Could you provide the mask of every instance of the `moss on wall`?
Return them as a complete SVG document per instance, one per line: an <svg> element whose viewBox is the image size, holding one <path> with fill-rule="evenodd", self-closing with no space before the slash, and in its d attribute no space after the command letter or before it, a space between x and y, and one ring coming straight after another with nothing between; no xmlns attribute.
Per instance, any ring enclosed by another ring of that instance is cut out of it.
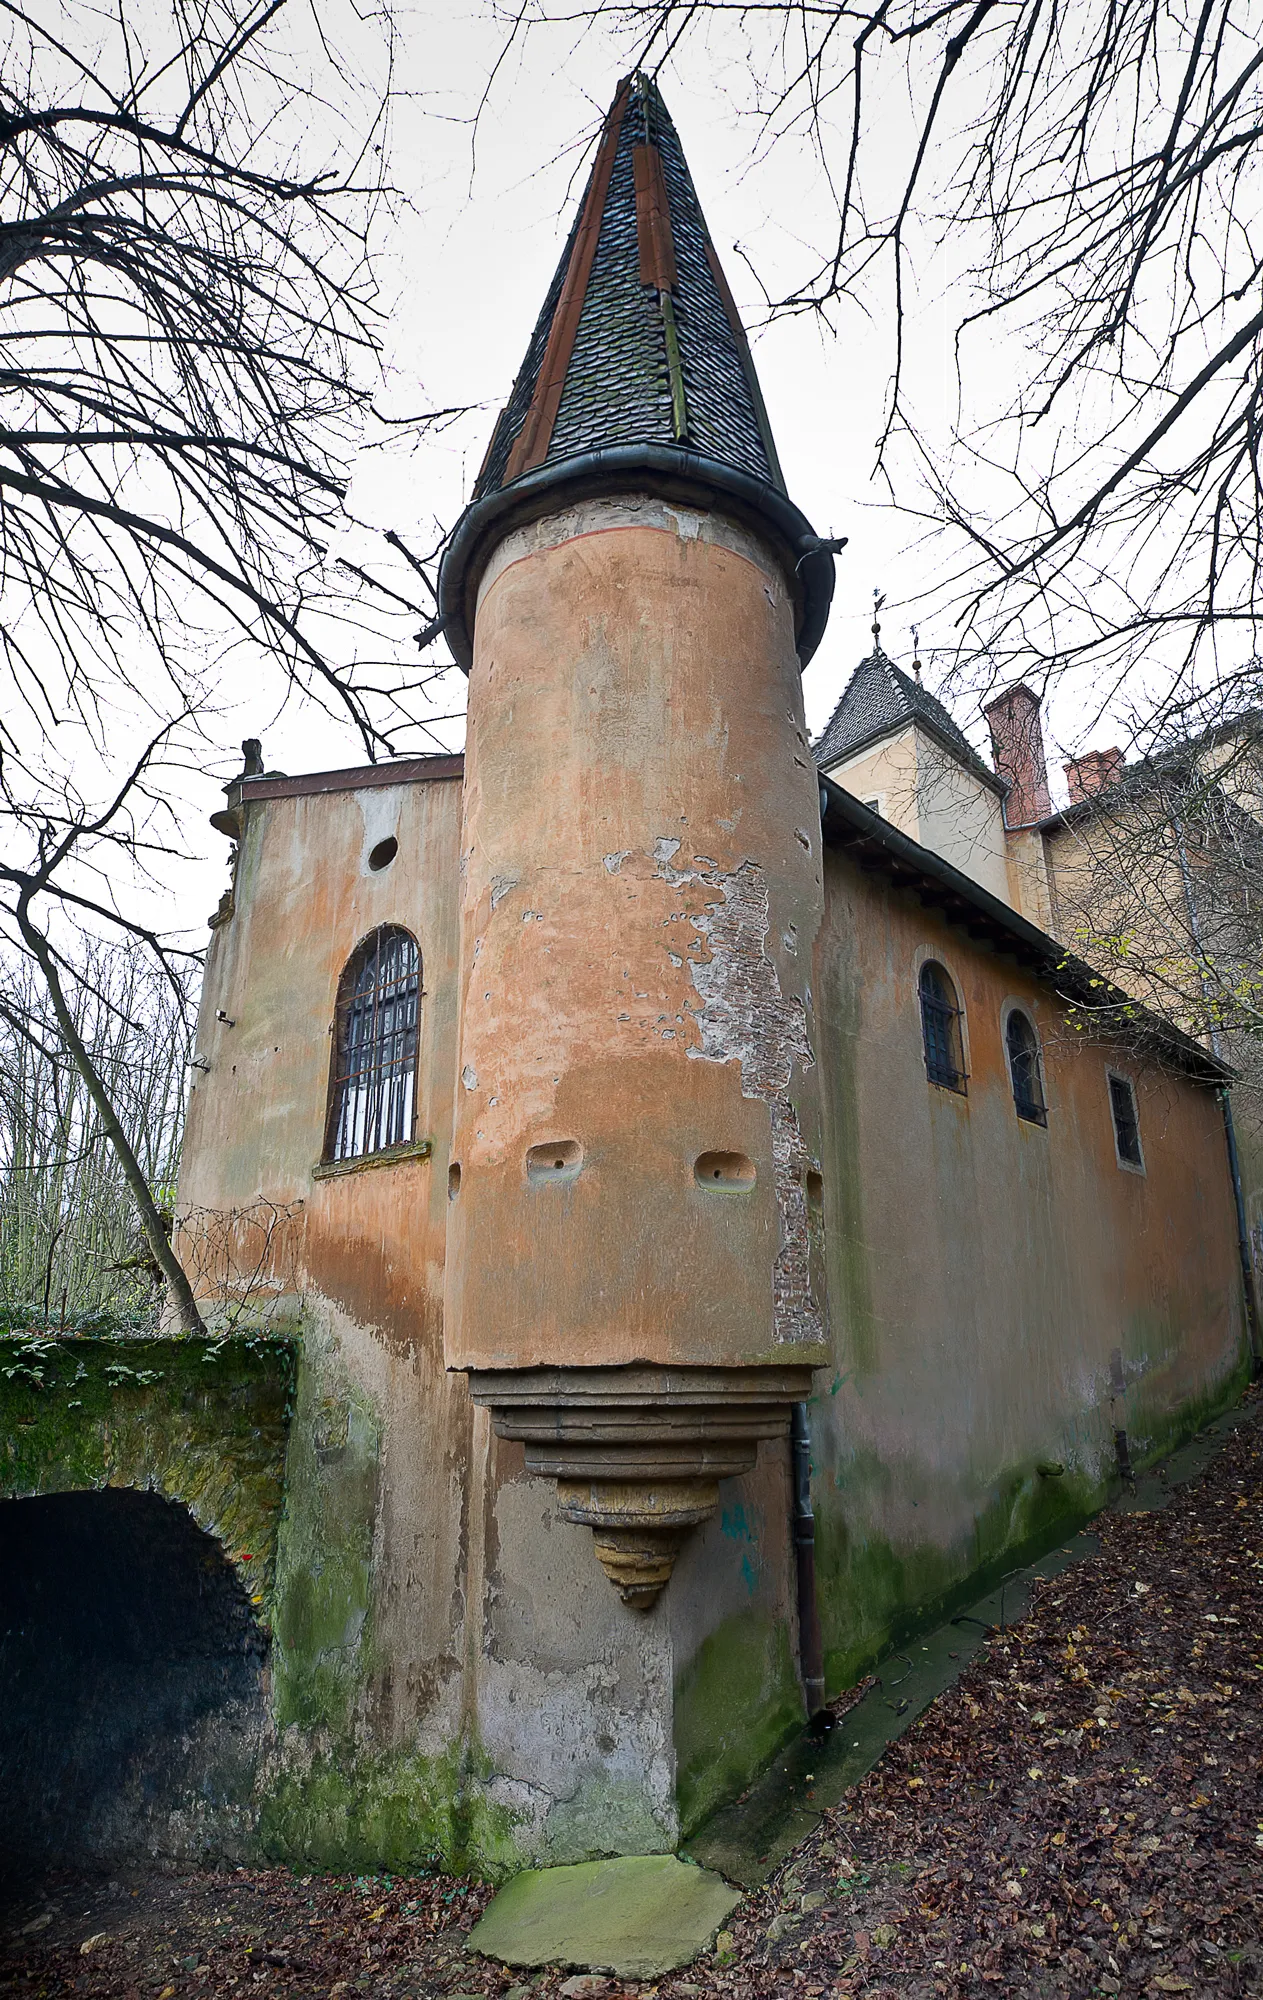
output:
<svg viewBox="0 0 1263 2000"><path fill-rule="evenodd" d="M703 1643L675 1684L674 1737L677 1756L677 1800L682 1838L737 1794L803 1724L804 1705L789 1632L783 1621L742 1612L726 1619Z"/></svg>
<svg viewBox="0 0 1263 2000"><path fill-rule="evenodd" d="M931 1523L946 1510L934 1501L934 1479L908 1466L897 1468L871 1454L857 1453L813 1485L818 1590L830 1696L850 1686L886 1652L993 1588L1003 1575L1034 1560L1075 1532L1105 1505L1118 1486L1111 1438L1098 1411L1099 1451L1080 1453L1080 1463L1048 1478L1030 1464L1009 1468L975 1496L971 1532L946 1542L928 1532L923 1539L896 1542L873 1527L895 1487L920 1495L925 1518ZM1215 1387L1173 1410L1156 1395L1147 1401L1137 1388L1128 1393L1127 1423L1134 1467L1139 1470L1167 1456L1238 1400L1249 1376L1246 1356Z"/></svg>
<svg viewBox="0 0 1263 2000"><path fill-rule="evenodd" d="M114 1486L156 1491L187 1506L195 1521L222 1543L264 1618L270 1609L284 1488L286 1447L292 1408L294 1353L290 1341L273 1338L8 1338L0 1339L0 1495L13 1498Z"/></svg>
<svg viewBox="0 0 1263 2000"><path fill-rule="evenodd" d="M279 1728L320 1729L340 1737L353 1729L372 1667L371 1572L378 1489L381 1425L376 1411L350 1379L334 1348L309 1334L301 1352L286 1479L286 1502L280 1535L274 1609L274 1711Z"/></svg>
<svg viewBox="0 0 1263 2000"><path fill-rule="evenodd" d="M482 1757L456 1748L440 1758L399 1751L383 1755L340 1753L317 1756L304 1768L290 1768L275 1781L263 1805L258 1831L262 1850L271 1858L315 1868L408 1871L434 1865L496 1881L524 1865L514 1838L514 1814L485 1797L484 1784L491 1773Z"/></svg>
<svg viewBox="0 0 1263 2000"><path fill-rule="evenodd" d="M982 1593L1004 1573L1031 1560L1071 1534L1101 1505L1107 1490L1102 1483L1072 1471L1044 1479L1033 1466L1011 1469L976 1497L971 1532L944 1544L928 1528L923 1540L896 1542L874 1528L891 1475L891 1468L857 1454L840 1485L823 1484L815 1491L817 1575L829 1695L853 1684L883 1653ZM924 1509L929 1524L938 1510L928 1501Z"/></svg>
<svg viewBox="0 0 1263 2000"><path fill-rule="evenodd" d="M1186 1401L1173 1410L1168 1402L1160 1401L1153 1385L1142 1379L1128 1394L1128 1433L1133 1464L1138 1467L1150 1465L1174 1452L1227 1409L1236 1405L1250 1379L1251 1367L1249 1351L1244 1343L1236 1364L1222 1382L1207 1389L1202 1396Z"/></svg>

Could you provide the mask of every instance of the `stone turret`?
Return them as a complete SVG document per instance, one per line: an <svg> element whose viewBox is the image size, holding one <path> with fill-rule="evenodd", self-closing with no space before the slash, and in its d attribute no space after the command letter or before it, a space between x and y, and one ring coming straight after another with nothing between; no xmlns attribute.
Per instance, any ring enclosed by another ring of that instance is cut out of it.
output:
<svg viewBox="0 0 1263 2000"><path fill-rule="evenodd" d="M440 609L457 659L470 675L462 861L461 1020L445 1294L445 1350L503 1437L523 1441L528 1469L556 1477L562 1514L593 1527L599 1557L627 1604L649 1609L669 1576L680 1539L715 1508L718 1479L750 1468L761 1438L781 1435L825 1353L820 1115L809 970L823 897L819 791L805 732L799 670L823 631L833 584L832 556L786 496L750 352L671 123L655 86L640 76L623 82L607 117L586 193L474 495L443 560Z"/></svg>

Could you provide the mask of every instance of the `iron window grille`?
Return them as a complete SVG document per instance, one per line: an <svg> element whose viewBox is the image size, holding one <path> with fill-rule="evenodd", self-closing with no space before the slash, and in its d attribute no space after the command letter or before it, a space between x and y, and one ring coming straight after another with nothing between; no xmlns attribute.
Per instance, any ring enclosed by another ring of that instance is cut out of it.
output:
<svg viewBox="0 0 1263 2000"><path fill-rule="evenodd" d="M966 1085L961 1028L962 1010L958 1005L954 986L943 968L929 961L921 969L919 985L924 1051L927 1075L930 1081L964 1094Z"/></svg>
<svg viewBox="0 0 1263 2000"><path fill-rule="evenodd" d="M1121 1164L1143 1170L1144 1163L1140 1139L1137 1110L1133 1085L1128 1078L1109 1072L1108 1077L1110 1101L1117 1155Z"/></svg>
<svg viewBox="0 0 1263 2000"><path fill-rule="evenodd" d="M1047 1109L1042 1086L1038 1042L1034 1027L1027 1016L1015 1008L1009 1015L1006 1030L1007 1051L1016 1113L1019 1118L1043 1126L1047 1126Z"/></svg>
<svg viewBox="0 0 1263 2000"><path fill-rule="evenodd" d="M350 960L342 976L335 1028L334 1068L325 1157L331 1161L361 1158L410 1142L414 1138L421 963L417 942L405 929L384 925L366 939Z"/></svg>

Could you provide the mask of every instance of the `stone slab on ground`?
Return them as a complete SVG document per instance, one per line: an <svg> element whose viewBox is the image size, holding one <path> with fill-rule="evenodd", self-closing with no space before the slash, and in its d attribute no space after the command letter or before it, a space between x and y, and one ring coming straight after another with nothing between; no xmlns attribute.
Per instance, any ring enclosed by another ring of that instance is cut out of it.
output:
<svg viewBox="0 0 1263 2000"><path fill-rule="evenodd" d="M502 1888L469 1938L468 1949L516 1967L565 1966L639 1979L652 1978L688 1964L707 1948L742 1897L716 1874L668 1855L626 1857L522 1872Z"/></svg>

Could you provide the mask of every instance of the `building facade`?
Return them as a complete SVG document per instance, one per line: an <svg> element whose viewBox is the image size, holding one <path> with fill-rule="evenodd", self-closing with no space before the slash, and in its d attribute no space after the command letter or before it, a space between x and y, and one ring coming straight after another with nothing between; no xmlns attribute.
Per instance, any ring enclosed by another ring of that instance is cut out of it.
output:
<svg viewBox="0 0 1263 2000"><path fill-rule="evenodd" d="M1050 798L1039 696L1023 682L1007 688L986 705L995 769L989 769L939 700L885 655L875 627L875 652L858 666L814 749L820 767L842 786L1094 965L1104 980L1081 996L1073 1015L1077 1034L1108 1033L1121 1007L1137 1000L1181 1027L1234 1071L1235 1089L1221 1098L1234 1190L1247 1317L1255 1360L1263 1353L1258 1301L1263 1284L1263 1067L1259 1055L1263 1002L1263 940L1258 913L1263 871L1263 752L1258 715L1247 710L1128 765L1121 748L1091 750L1065 764L1068 806L1055 811Z"/></svg>
<svg viewBox="0 0 1263 2000"><path fill-rule="evenodd" d="M150 1846L256 1848L309 1864L513 1866L675 1848L889 1645L1090 1515L1118 1480L1118 1432L1143 1462L1233 1397L1248 1359L1219 1093L1226 1070L1195 1041L1139 1008L1087 1042L1070 1017L1091 976L1030 912L1004 831L1006 783L979 763L939 706L880 657L816 768L798 678L827 618L834 559L786 495L747 345L662 99L636 77L615 98L576 222L471 503L445 554L440 597L449 641L470 677L467 753L300 777L242 776L217 822L233 838L233 882L213 925L179 1193L179 1245L211 1326L293 1342L295 1372L279 1520L255 1601L270 1647L247 1775L223 1811L149 1827ZM892 713L910 703L913 764L934 772L938 802L908 830L893 807ZM811 1450L816 1575L796 1560L792 1452Z"/></svg>

